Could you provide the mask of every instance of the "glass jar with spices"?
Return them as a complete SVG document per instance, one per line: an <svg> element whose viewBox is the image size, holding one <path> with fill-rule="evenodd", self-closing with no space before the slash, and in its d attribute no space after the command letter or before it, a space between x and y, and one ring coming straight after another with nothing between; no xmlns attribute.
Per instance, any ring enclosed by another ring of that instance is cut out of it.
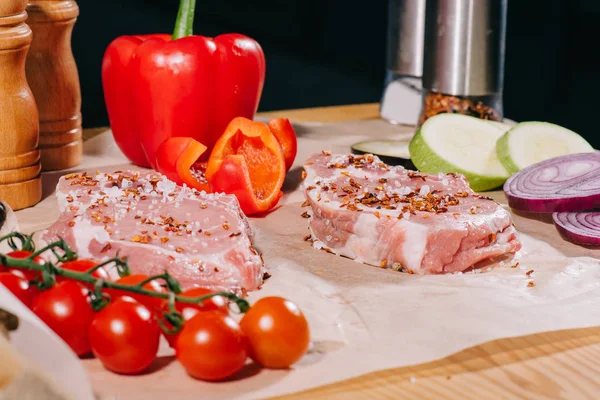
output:
<svg viewBox="0 0 600 400"><path fill-rule="evenodd" d="M421 126L428 118L441 113L458 113L484 119L499 121L503 119L503 107L502 100L507 0L427 0L425 31L425 42L423 80L424 87L422 109L417 125Z"/></svg>

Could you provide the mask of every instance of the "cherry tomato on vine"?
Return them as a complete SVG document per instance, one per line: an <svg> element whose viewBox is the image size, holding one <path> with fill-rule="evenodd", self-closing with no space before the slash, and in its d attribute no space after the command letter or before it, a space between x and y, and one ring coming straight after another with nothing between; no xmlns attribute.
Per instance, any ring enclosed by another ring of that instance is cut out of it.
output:
<svg viewBox="0 0 600 400"><path fill-rule="evenodd" d="M25 277L28 281L38 280L41 276L40 272L16 267L8 267L0 264L0 272L20 271ZM27 258L34 253L30 251L16 250L5 254L10 257L19 259L23 259ZM42 257L37 256L32 260L38 264L42 265L46 262Z"/></svg>
<svg viewBox="0 0 600 400"><path fill-rule="evenodd" d="M295 303L280 297L266 297L257 301L243 317L240 323L241 328L248 340L250 356L254 361L268 368L287 368L299 360L307 351L310 340L309 326L302 312Z"/></svg>
<svg viewBox="0 0 600 400"><path fill-rule="evenodd" d="M202 302L202 304L197 304L181 302L175 302L175 309L182 314L185 322L189 320L200 311L217 311L225 315L229 315L228 299L222 296L218 295L210 298ZM202 297L214 292L205 288L196 287L187 290L179 294L178 296L190 298ZM165 334L164 335L171 347L174 347L178 334ZM168 301L164 301L162 307L163 312L169 312ZM167 326L170 326L167 321Z"/></svg>
<svg viewBox="0 0 600 400"><path fill-rule="evenodd" d="M190 320L198 311L218 311L226 315L229 315L228 299L220 295L216 295L202 302L201 304L195 303L175 302L175 308L183 314L185 320ZM186 290L178 295L180 297L193 298L205 296L214 292L214 291L204 288L197 287Z"/></svg>
<svg viewBox="0 0 600 400"><path fill-rule="evenodd" d="M154 312L161 309L160 308L164 299L148 296L143 294L133 293L127 291L115 289L106 289L105 292L109 294L113 300L124 296L132 298L147 307ZM142 274L136 274L119 278L115 283L134 286L149 278L149 276ZM156 279L143 285L143 288L147 290L161 293L166 291Z"/></svg>
<svg viewBox="0 0 600 400"><path fill-rule="evenodd" d="M197 379L212 381L222 380L235 374L244 366L247 358L247 344L241 329L234 319L217 311L198 312L193 318L186 322L175 343L176 357L185 369L188 374Z"/></svg>
<svg viewBox="0 0 600 400"><path fill-rule="evenodd" d="M65 262L59 265L61 268L72 271L77 272L85 272L98 265L98 262L93 260L87 259L79 259L77 260ZM106 270L102 266L91 274L92 277L99 279L109 280L109 276ZM62 276L56 276L56 281L59 282L64 281L70 279ZM89 288L93 290L93 285L85 283L80 283Z"/></svg>
<svg viewBox="0 0 600 400"><path fill-rule="evenodd" d="M40 291L33 301L31 309L44 322L73 349L76 354L80 356L87 354L91 351L88 333L89 325L94 317L94 313L89 302L87 294L88 290L76 282L71 280L66 280L47 290Z"/></svg>
<svg viewBox="0 0 600 400"><path fill-rule="evenodd" d="M0 284L2 284L16 297L24 304L28 307L31 307L32 302L35 295L34 291L30 289L29 281L25 279L23 275L19 276L20 271L16 271L14 272L0 272Z"/></svg>
<svg viewBox="0 0 600 400"><path fill-rule="evenodd" d="M93 354L101 361L105 368L121 374L135 374L141 372L151 365L155 359L158 350L160 335L160 327L149 310L143 305L129 297L122 297L113 301L96 315L89 327L89 335Z"/></svg>

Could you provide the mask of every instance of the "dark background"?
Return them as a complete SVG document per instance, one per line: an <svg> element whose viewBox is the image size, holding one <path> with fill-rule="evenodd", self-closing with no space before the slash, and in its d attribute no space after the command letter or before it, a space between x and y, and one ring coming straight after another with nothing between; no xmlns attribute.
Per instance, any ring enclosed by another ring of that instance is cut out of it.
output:
<svg viewBox="0 0 600 400"><path fill-rule="evenodd" d="M262 45L267 61L267 75L259 111L371 102L378 102L382 93L385 69L387 1L331 0L226 0L222 1L198 1L195 33L210 36L230 32L242 33L255 39ZM597 60L599 50L600 0L509 0L508 14L504 98L505 116L515 120L545 120L563 125L584 135L596 148L600 148L600 137L595 122L599 112L600 64ZM101 85L100 70L103 53L109 42L120 35L165 32L172 32L179 2L175 0L80 0L79 5L81 14L76 24L73 39L73 51L79 68L83 98L84 127L108 126Z"/></svg>

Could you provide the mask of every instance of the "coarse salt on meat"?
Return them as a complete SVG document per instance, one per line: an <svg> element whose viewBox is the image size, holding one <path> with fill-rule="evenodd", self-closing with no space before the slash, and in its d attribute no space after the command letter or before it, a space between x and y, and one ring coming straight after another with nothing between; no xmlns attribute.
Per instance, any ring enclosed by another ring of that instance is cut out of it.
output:
<svg viewBox="0 0 600 400"><path fill-rule="evenodd" d="M179 186L162 175L152 172L117 171L110 174L71 174L61 177L57 186L56 195L61 214L59 218L43 235L43 239L48 242L61 237L82 257L103 260L117 256L128 257L128 264L133 274L157 275L167 271L185 288L200 286L212 289L243 293L257 289L261 286L265 270L263 261L251 242L252 233L247 219L241 210L235 196L223 194L210 194Z"/></svg>
<svg viewBox="0 0 600 400"><path fill-rule="evenodd" d="M358 156L323 153L310 156L304 167L305 173L304 190L307 204L313 209L308 215L313 246L371 265L422 274L452 273L468 270L482 261L517 252L521 246L509 212L505 210L495 201L472 191L464 177L454 173L430 175L384 164L378 157L369 154ZM306 187L307 182L313 182L312 187Z"/></svg>

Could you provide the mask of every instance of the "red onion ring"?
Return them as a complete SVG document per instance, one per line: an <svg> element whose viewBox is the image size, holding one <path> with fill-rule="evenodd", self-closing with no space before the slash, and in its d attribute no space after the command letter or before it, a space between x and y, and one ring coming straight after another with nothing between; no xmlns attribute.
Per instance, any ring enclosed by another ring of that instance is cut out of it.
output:
<svg viewBox="0 0 600 400"><path fill-rule="evenodd" d="M577 244L591 246L600 246L600 211L587 211L583 212L557 212L553 213L553 219L557 229L565 239Z"/></svg>
<svg viewBox="0 0 600 400"><path fill-rule="evenodd" d="M504 184L504 189L510 208L536 213L562 211L580 211L600 208L600 151L595 152L574 154L556 157L531 165L512 175Z"/></svg>

